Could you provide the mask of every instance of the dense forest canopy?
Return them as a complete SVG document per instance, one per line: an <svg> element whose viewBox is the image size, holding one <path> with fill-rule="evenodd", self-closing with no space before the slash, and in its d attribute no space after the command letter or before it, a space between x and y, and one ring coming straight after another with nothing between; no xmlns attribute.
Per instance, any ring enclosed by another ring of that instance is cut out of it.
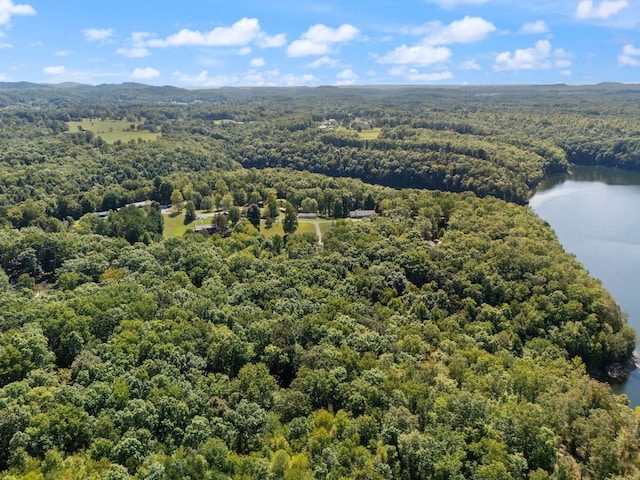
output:
<svg viewBox="0 0 640 480"><path fill-rule="evenodd" d="M4 84L0 89L0 478L419 479L508 479L631 478L640 473L640 417L601 380L631 360L636 337L613 298L559 244L551 229L525 206L530 191L546 176L566 171L572 162L640 169L639 87L625 85L521 87L382 87L185 90L129 84L104 86ZM211 211L210 233L172 234L168 225L177 218L189 222ZM305 212L328 228L321 238L300 228L296 212ZM348 218L355 211L369 212L364 219ZM280 223L283 235L266 232Z"/></svg>

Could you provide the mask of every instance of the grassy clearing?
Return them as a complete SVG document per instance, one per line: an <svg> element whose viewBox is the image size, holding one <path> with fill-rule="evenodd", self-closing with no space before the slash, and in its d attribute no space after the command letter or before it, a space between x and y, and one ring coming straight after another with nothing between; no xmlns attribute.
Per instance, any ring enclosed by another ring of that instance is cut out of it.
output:
<svg viewBox="0 0 640 480"><path fill-rule="evenodd" d="M175 214L163 215L164 220L164 224L163 237L168 238L180 236L184 235L185 232L189 230L193 230L196 223L204 223L203 220L197 220L188 224L184 225L184 214L180 213L181 214Z"/></svg>
<svg viewBox="0 0 640 480"><path fill-rule="evenodd" d="M277 234L284 236L283 226L281 221L274 222L270 228L266 228L264 220L262 220L260 226L260 233L266 237L264 238L273 238Z"/></svg>
<svg viewBox="0 0 640 480"><path fill-rule="evenodd" d="M377 139L380 133L381 129L382 128L372 128L374 129L367 130L363 130L359 132L358 131L358 135L361 139L368 140L372 140Z"/></svg>
<svg viewBox="0 0 640 480"><path fill-rule="evenodd" d="M188 224L184 225L184 213L177 214L173 214L163 215L164 221L164 225L163 238L170 238L184 235L186 232L194 229L195 225L211 223L211 218L198 219ZM315 224L317 223L323 236L327 234L333 225L333 220L321 219L315 220L299 220L299 224L296 233L311 233L316 235L316 231ZM273 238L276 234L284 236L282 218L278 221L274 222L270 228L266 228L264 220L261 221L260 228L260 233L266 238Z"/></svg>
<svg viewBox="0 0 640 480"><path fill-rule="evenodd" d="M153 133L146 131L131 130L131 125L138 126L136 122L129 122L125 120L98 120L84 119L79 122L72 121L67 123L70 132L77 132L80 127L84 129L92 131L96 136L100 136L106 143L113 143L119 140L125 143L139 138L145 141L153 141L160 137L160 133Z"/></svg>

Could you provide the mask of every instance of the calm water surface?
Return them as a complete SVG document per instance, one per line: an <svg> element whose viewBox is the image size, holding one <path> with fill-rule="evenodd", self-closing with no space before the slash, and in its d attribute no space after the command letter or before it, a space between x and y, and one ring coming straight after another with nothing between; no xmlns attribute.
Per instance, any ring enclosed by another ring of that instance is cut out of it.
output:
<svg viewBox="0 0 640 480"><path fill-rule="evenodd" d="M640 173L622 171L613 169L586 167L574 167L569 175L552 179L542 184L530 201L530 207L552 226L566 251L573 253L592 275L601 280L603 284L614 296L623 310L628 314L628 321L636 331L640 333L640 290L638 286L638 276L640 272ZM640 405L640 370L635 370L626 382L612 386L615 393L627 393L632 407Z"/></svg>

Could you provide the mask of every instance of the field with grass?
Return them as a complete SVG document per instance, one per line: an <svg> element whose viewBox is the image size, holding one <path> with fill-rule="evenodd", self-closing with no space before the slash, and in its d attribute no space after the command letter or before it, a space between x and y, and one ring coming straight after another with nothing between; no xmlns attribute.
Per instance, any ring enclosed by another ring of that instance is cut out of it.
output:
<svg viewBox="0 0 640 480"><path fill-rule="evenodd" d="M368 140L372 140L377 139L380 133L381 129L382 128L372 128L374 129L367 130L363 130L359 132L358 131L358 135L361 139Z"/></svg>
<svg viewBox="0 0 640 480"><path fill-rule="evenodd" d="M106 143L113 143L119 140L125 143L139 138L145 141L152 141L157 139L162 134L145 131L139 131L135 129L138 124L135 122L131 122L124 120L106 120L84 119L81 121L75 121L67 122L70 132L77 132L79 128L92 131L96 136L100 136ZM134 129L130 129L133 124Z"/></svg>
<svg viewBox="0 0 640 480"><path fill-rule="evenodd" d="M192 231L196 225L210 223L212 219L208 218L198 219L188 224L184 224L184 213L171 213L164 216L164 226L163 237L168 238L180 236L184 235L187 231ZM315 224L319 225L322 236L327 235L332 226L334 220L320 219L314 220L299 220L299 224L296 233L308 233L317 234ZM273 223L271 227L267 228L263 219L260 225L260 232L266 238L273 238L276 234L284 236L282 221L277 221Z"/></svg>
<svg viewBox="0 0 640 480"><path fill-rule="evenodd" d="M184 225L184 214L182 213L177 214L173 213L167 215L163 215L164 221L163 237L168 238L182 236L186 231L194 229L194 225L198 223L207 223L203 220L197 220L188 224Z"/></svg>

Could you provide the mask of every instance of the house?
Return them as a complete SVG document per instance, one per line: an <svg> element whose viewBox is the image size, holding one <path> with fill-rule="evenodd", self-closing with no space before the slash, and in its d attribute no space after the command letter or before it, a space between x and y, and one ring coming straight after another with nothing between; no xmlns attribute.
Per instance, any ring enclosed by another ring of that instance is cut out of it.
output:
<svg viewBox="0 0 640 480"><path fill-rule="evenodd" d="M357 219L362 218L367 218L375 214L375 210L369 210L357 209L349 212L349 218L353 218Z"/></svg>
<svg viewBox="0 0 640 480"><path fill-rule="evenodd" d="M198 224L194 226L195 233L205 231L211 234L215 232L216 230L216 226L212 224Z"/></svg>
<svg viewBox="0 0 640 480"><path fill-rule="evenodd" d="M317 217L317 213L298 213L298 218L301 219L316 219Z"/></svg>

